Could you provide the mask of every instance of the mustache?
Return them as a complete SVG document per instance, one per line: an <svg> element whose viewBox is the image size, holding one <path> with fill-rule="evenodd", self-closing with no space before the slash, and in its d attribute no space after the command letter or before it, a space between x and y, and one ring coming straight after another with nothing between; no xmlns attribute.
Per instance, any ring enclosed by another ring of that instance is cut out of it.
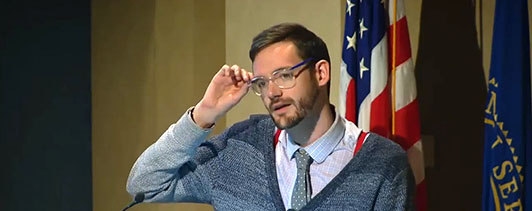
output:
<svg viewBox="0 0 532 211"><path fill-rule="evenodd" d="M290 98L282 99L278 98L278 99L273 100L269 103L268 108L271 111L275 110L274 109L274 104L294 104L295 101L294 100Z"/></svg>

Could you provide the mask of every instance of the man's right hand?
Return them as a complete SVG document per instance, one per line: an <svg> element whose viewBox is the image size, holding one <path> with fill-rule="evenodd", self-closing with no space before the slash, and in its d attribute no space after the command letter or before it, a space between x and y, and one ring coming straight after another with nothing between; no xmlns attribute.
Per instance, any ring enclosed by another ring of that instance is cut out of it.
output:
<svg viewBox="0 0 532 211"><path fill-rule="evenodd" d="M253 77L253 74L243 69L236 65L231 66L224 65L216 74L211 81L201 101L194 108L192 116L196 124L203 128L209 128L215 123L217 119L221 117L241 100L246 93L248 92L249 88L248 84Z"/></svg>

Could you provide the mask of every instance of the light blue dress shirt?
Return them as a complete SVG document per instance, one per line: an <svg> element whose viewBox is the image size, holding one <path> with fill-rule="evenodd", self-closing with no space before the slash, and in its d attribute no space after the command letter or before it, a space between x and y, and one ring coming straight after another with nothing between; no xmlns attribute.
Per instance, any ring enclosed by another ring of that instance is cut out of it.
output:
<svg viewBox="0 0 532 211"><path fill-rule="evenodd" d="M313 160L309 170L311 179L312 197L316 196L347 164L352 158L361 130L351 122L340 116L337 113L334 122L326 133L312 144L304 148L310 155ZM275 150L277 174L278 182L282 198L286 209L291 209L291 197L297 174L297 169L294 156L294 152L301 147L293 142L286 131L284 129L279 136L279 141Z"/></svg>

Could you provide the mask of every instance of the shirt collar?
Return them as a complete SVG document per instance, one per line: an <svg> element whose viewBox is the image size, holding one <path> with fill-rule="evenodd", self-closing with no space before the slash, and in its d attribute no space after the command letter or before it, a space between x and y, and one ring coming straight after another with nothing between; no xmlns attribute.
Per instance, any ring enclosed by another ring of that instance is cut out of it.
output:
<svg viewBox="0 0 532 211"><path fill-rule="evenodd" d="M335 120L327 132L310 145L304 148L309 154L315 162L320 163L324 162L326 158L330 155L338 144L342 139L344 135L345 129L345 125L337 112L336 111ZM293 154L301 147L292 141L289 135L283 130L280 137L280 142L286 142L286 157L292 158Z"/></svg>

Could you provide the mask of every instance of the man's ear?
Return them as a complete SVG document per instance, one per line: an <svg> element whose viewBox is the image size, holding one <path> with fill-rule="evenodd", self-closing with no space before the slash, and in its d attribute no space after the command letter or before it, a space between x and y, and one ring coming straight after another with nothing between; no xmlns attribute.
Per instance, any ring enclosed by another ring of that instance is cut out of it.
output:
<svg viewBox="0 0 532 211"><path fill-rule="evenodd" d="M318 83L319 86L323 86L327 84L329 82L330 78L330 64L328 61L324 60L319 60L315 65L315 69L316 79Z"/></svg>

